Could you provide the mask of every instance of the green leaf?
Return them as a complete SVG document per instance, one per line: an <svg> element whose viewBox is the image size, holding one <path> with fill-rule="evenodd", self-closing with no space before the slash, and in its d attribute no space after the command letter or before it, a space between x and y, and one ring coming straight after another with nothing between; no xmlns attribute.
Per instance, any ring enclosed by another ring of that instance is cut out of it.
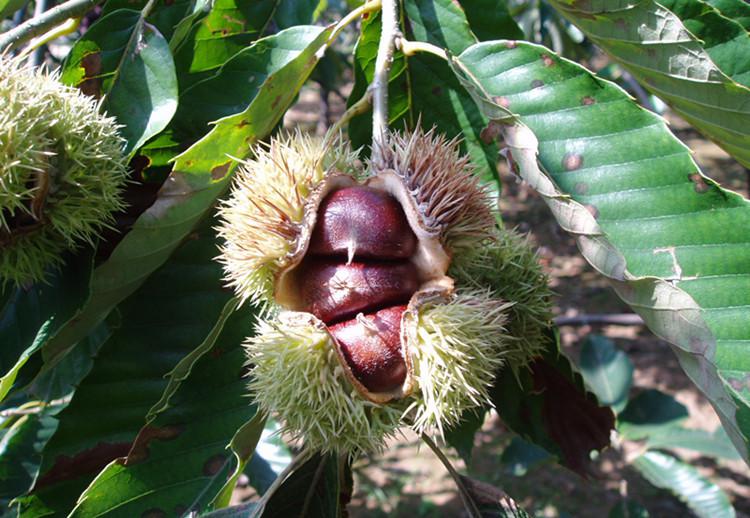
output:
<svg viewBox="0 0 750 518"><path fill-rule="evenodd" d="M262 435L254 454L245 468L245 473L248 477L250 485L257 490L259 494L265 493L277 477L292 461L292 452L285 443L280 433L281 425L270 417L266 422Z"/></svg>
<svg viewBox="0 0 750 518"><path fill-rule="evenodd" d="M23 415L12 423L0 440L0 506L6 509L11 499L26 493L30 489L37 472L43 446L54 432L57 426L57 419L45 413Z"/></svg>
<svg viewBox="0 0 750 518"><path fill-rule="evenodd" d="M608 518L649 518L650 515L646 509L636 502L632 500L621 500L611 509L608 515Z"/></svg>
<svg viewBox="0 0 750 518"><path fill-rule="evenodd" d="M514 169L543 196L560 225L575 236L584 257L600 272L610 278L619 296L640 314L653 332L671 343L684 370L712 402L733 442L746 460L750 433L750 357L745 350L750 339L750 247L750 209L745 198L722 188L701 174L688 149L669 132L661 118L637 106L619 87L595 77L580 66L559 58L546 48L524 43L492 42L472 46L456 60L456 69L492 122L488 130L503 135Z"/></svg>
<svg viewBox="0 0 750 518"><path fill-rule="evenodd" d="M88 296L93 257L90 251L77 258L68 257L63 268L50 276L47 283L39 283L26 287L7 288L8 296L0 310L0 374L0 402L8 395L20 371L29 359L57 329L72 317Z"/></svg>
<svg viewBox="0 0 750 518"><path fill-rule="evenodd" d="M462 150L469 155L479 175L495 188L499 186L496 171L498 151L494 141L483 142L480 133L487 121L466 93L443 59L423 53L408 57L407 66L413 113L419 114L423 128L435 126L450 138L457 137L462 139ZM477 41L462 10L451 0L407 0L404 4L413 40L424 41L458 54Z"/></svg>
<svg viewBox="0 0 750 518"><path fill-rule="evenodd" d="M524 33L510 14L506 0L458 0L463 9L472 31L480 41L485 41L497 39L524 39Z"/></svg>
<svg viewBox="0 0 750 518"><path fill-rule="evenodd" d="M313 23L320 4L326 2L319 0L278 0L278 4L274 13L273 19L279 29L285 29L299 25L308 25Z"/></svg>
<svg viewBox="0 0 750 518"><path fill-rule="evenodd" d="M650 482L660 488L668 490L681 500L700 518L733 518L737 515L726 494L715 484L704 477L694 468L669 455L654 451L648 451L633 461L632 465Z"/></svg>
<svg viewBox="0 0 750 518"><path fill-rule="evenodd" d="M707 0L707 2L719 11L724 16L731 19L740 24L747 30L750 30L750 5L743 0Z"/></svg>
<svg viewBox="0 0 750 518"><path fill-rule="evenodd" d="M279 0L260 0L249 2L238 0L215 0L206 16L195 24L189 37L185 38L185 44L181 46L175 58L182 81L192 82L194 79L187 77L187 73L196 74L198 78L205 76L199 73L217 69L235 54L253 42L261 36Z"/></svg>
<svg viewBox="0 0 750 518"><path fill-rule="evenodd" d="M316 53L325 45L331 29L308 27L307 32L311 38L301 38L299 32L283 33L262 40L251 48L259 50L266 45L297 49L288 55L288 60L275 63L270 69L260 68L267 76L256 94L242 112L218 121L209 134L178 157L175 162L174 169L160 190L156 202L142 214L106 262L95 270L92 282L92 293L88 302L74 320L62 329L45 344L43 351L45 359L51 365L110 312L113 307L138 288L148 275L160 266L210 208L221 193L227 188L236 164L230 157L245 158L251 153L253 144L271 132L316 64Z"/></svg>
<svg viewBox="0 0 750 518"><path fill-rule="evenodd" d="M503 451L501 458L501 462L515 476L525 476L531 468L550 460L551 456L547 451L533 444L518 437L514 437L509 444Z"/></svg>
<svg viewBox="0 0 750 518"><path fill-rule="evenodd" d="M205 7L204 0L155 0L149 11L146 21L156 27L166 40L170 42L170 48L173 48L172 42L178 26L185 20L189 23L196 11L200 12ZM102 17L120 9L141 10L148 4L148 0L107 0L102 9Z"/></svg>
<svg viewBox="0 0 750 518"><path fill-rule="evenodd" d="M127 141L126 152L133 152L168 125L177 107L177 79L172 57L167 41L154 26L146 22L142 11L120 9L98 20L72 48L63 67L61 79L64 83L78 87L85 93L98 98L104 97L103 109L110 115L114 115L122 126L121 134Z"/></svg>
<svg viewBox="0 0 750 518"><path fill-rule="evenodd" d="M576 25L594 42L622 65L649 90L662 99L706 136L712 139L746 167L750 167L750 89L750 37L740 24L721 16L701 0L679 0L665 4L650 0L633 3L615 10L608 9L605 3L583 3L572 0L552 0L551 4ZM663 5L671 5L683 15L683 19Z"/></svg>
<svg viewBox="0 0 750 518"><path fill-rule="evenodd" d="M263 419L244 425L257 411L247 399L245 356L242 344L251 327L253 309L246 306L223 322L221 317L202 344L173 369L161 400L151 408L146 421L125 458L112 461L94 480L80 497L71 517L101 516L124 517L140 516L158 510L166 514L175 509L183 509L180 513L207 510L214 499L225 489L228 477L231 483L236 479L232 474L252 453L263 426ZM231 440L232 451L227 450Z"/></svg>
<svg viewBox="0 0 750 518"><path fill-rule="evenodd" d="M686 420L689 415L686 407L677 401L673 397L655 389L649 389L640 393L632 399L618 417L618 429L625 437L632 440L646 438L653 434L663 433L667 430L672 430Z"/></svg>
<svg viewBox="0 0 750 518"><path fill-rule="evenodd" d="M448 428L445 432L445 439L446 443L454 447L460 456L468 466L471 462L475 434L480 430L485 419L486 412L482 409L473 409L465 412L458 424Z"/></svg>
<svg viewBox="0 0 750 518"><path fill-rule="evenodd" d="M300 26L283 31L276 35L262 40L234 55L215 75L192 86L183 93L180 99L180 107L175 117L173 125L180 141L187 140L195 140L206 133L209 128L209 124L219 119L240 113L247 107L247 99L254 98L269 76L296 57L302 49L311 44L320 36L320 28L308 26ZM221 95L217 96L216 91L221 91Z"/></svg>
<svg viewBox="0 0 750 518"><path fill-rule="evenodd" d="M204 228L201 234L196 234L132 296L118 306L117 314L112 317L111 335L99 352L92 370L79 385L68 407L59 414L59 427L44 450L41 470L35 486L34 496L24 502L30 506L36 499L55 511L70 511L78 496L100 470L112 460L127 454L150 409L159 400L169 381L164 378L182 357L197 347L211 331L230 296L222 287L220 266L211 259L217 254L211 228ZM164 426L156 429L164 439L168 431L177 429ZM235 359L238 370L244 363L241 354ZM229 370L240 384L239 373Z"/></svg>
<svg viewBox="0 0 750 518"><path fill-rule="evenodd" d="M352 492L352 479L351 468L345 457L337 457L331 454L324 455L314 454L291 473L271 495L264 495L265 506L261 506L250 516L254 518L259 516L271 518L283 516L304 516L308 518L335 518L345 516L345 505L349 502Z"/></svg>
<svg viewBox="0 0 750 518"><path fill-rule="evenodd" d="M648 435L646 445L651 449L665 449L682 448L698 452L706 456L731 460L737 460L741 459L737 451L733 446L725 431L719 427L713 433L700 429L690 429L674 427L664 427Z"/></svg>
<svg viewBox="0 0 750 518"><path fill-rule="evenodd" d="M255 457L255 452L263 433L267 418L265 414L260 413L256 413L253 418L238 429L230 441L229 445L235 457L236 465L234 471L229 478L220 491L211 503L211 507L216 508L220 508L228 506L237 482L251 458Z"/></svg>
<svg viewBox="0 0 750 518"><path fill-rule="evenodd" d="M618 412L625 408L631 387L634 367L632 363L624 352L618 349L610 339L599 335L589 335L584 342L581 352L579 367L587 385L596 395L601 404L613 407Z"/></svg>
<svg viewBox="0 0 750 518"><path fill-rule="evenodd" d="M527 440L543 448L557 457L563 465L578 473L585 473L590 460L590 452L608 446L610 442L610 432L614 427L614 415L610 409L599 405L594 395L586 390L582 376L575 371L569 359L560 352L557 334L550 331L551 336L548 342L548 348L543 357L536 358L527 368L519 369L517 374L508 368L501 370L489 394L500 417L509 428Z"/></svg>
<svg viewBox="0 0 750 518"><path fill-rule="evenodd" d="M0 19L8 17L23 7L28 3L28 0L0 0Z"/></svg>

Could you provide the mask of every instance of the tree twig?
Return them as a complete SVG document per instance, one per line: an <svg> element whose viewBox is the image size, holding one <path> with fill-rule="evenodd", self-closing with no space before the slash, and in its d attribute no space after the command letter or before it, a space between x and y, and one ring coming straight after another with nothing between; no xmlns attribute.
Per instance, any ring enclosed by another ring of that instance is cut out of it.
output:
<svg viewBox="0 0 750 518"><path fill-rule="evenodd" d="M401 36L398 24L398 15L397 0L382 0L381 17L381 35L376 60L373 80L368 89L372 92L373 116L373 142L371 155L374 162L378 162L380 158L380 148L383 143L388 127L388 85L389 75L394 53L396 39Z"/></svg>
<svg viewBox="0 0 750 518"><path fill-rule="evenodd" d="M468 490L462 478L442 451L432 439L427 434L422 434L421 439L433 452L441 462L454 480L459 490L460 496L467 511L472 518L481 518L482 516L474 501L470 498Z"/></svg>
<svg viewBox="0 0 750 518"><path fill-rule="evenodd" d="M0 51L13 49L21 45L34 37L46 32L53 27L58 25L69 18L75 18L80 16L100 2L102 0L69 0L66 2L56 6L39 16L28 20L22 24L0 35Z"/></svg>
<svg viewBox="0 0 750 518"><path fill-rule="evenodd" d="M586 314L567 317L562 315L554 319L555 324L559 326L577 326L594 324L609 325L645 325L644 321L639 315L632 313L626 313L622 314Z"/></svg>

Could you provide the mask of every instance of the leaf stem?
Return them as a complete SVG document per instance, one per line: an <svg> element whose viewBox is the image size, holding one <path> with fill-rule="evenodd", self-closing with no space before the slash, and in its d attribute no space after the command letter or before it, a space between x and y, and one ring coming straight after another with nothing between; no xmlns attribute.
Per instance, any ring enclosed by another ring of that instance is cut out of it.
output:
<svg viewBox="0 0 750 518"><path fill-rule="evenodd" d="M330 46L344 28L360 17L367 13L373 12L381 9L382 4L381 0L370 0L352 11L339 21L333 30L327 42L327 46Z"/></svg>
<svg viewBox="0 0 750 518"><path fill-rule="evenodd" d="M411 56L419 52L429 53L439 57L447 61L449 59L445 50L435 45L426 42L416 41L412 41L401 38L400 37L396 43L405 56Z"/></svg>
<svg viewBox="0 0 750 518"><path fill-rule="evenodd" d="M23 44L29 40L43 33L60 24L69 18L75 18L80 16L88 10L98 4L102 0L69 0L66 2L56 6L37 17L32 18L18 26L0 35L0 51L13 49Z"/></svg>
<svg viewBox="0 0 750 518"><path fill-rule="evenodd" d="M468 490L461 477L449 460L433 440L427 434L421 434L421 439L433 452L441 462L454 480L458 488L463 503L470 517L475 518L482 518L481 513L473 500L470 496Z"/></svg>
<svg viewBox="0 0 750 518"><path fill-rule="evenodd" d="M383 143L388 127L388 81L394 53L396 39L401 36L398 24L398 17L397 0L382 0L381 17L381 33L376 60L373 80L368 89L372 93L373 115L373 142L371 155L374 162L378 162L380 158L380 148Z"/></svg>
<svg viewBox="0 0 750 518"><path fill-rule="evenodd" d="M297 469L310 459L313 455L313 451L306 446L285 468L268 488L259 501L257 505L251 514L249 518L257 518L261 516L267 503L273 495L288 477Z"/></svg>
<svg viewBox="0 0 750 518"><path fill-rule="evenodd" d="M78 18L69 18L59 25L41 35L34 38L29 42L27 47L23 50L22 54L27 54L60 37L71 33L79 27L81 19L80 17Z"/></svg>

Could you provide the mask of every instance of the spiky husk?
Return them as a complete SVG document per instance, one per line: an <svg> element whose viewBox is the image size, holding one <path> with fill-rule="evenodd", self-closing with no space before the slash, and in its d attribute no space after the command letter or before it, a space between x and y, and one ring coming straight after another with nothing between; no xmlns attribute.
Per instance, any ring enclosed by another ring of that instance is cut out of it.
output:
<svg viewBox="0 0 750 518"><path fill-rule="evenodd" d="M442 436L445 428L458 422L466 409L491 404L488 392L498 369L506 362L511 362L524 353L519 347L518 341L508 334L505 327L509 309L513 304L500 301L490 291L460 291L445 303L427 303L421 308L415 333L416 343L411 344L416 379L419 389L414 395L415 399L407 412L412 412L413 427L418 433L436 431Z"/></svg>
<svg viewBox="0 0 750 518"><path fill-rule="evenodd" d="M424 222L429 229L439 233L442 243L453 252L474 247L490 237L495 227L495 219L492 213L492 196L488 189L481 184L468 157L460 153L460 141L456 139L448 140L434 129L426 132L419 128L409 135L391 131L380 145L379 159L370 164L374 174L390 168L401 176L418 203Z"/></svg>
<svg viewBox="0 0 750 518"><path fill-rule="evenodd" d="M284 424L284 430L296 438L302 438L313 451L337 451L355 456L360 452L372 452L382 450L385 439L393 435L400 424L403 406L395 405L377 405L363 399L348 381L340 364L328 333L312 322L307 323L274 320L258 322L255 336L249 339L246 345L250 362L253 366L250 389L256 403L264 410L278 416Z"/></svg>
<svg viewBox="0 0 750 518"><path fill-rule="evenodd" d="M538 261L537 255L530 245L527 238L511 230L498 230L492 240L485 246L455 257L448 273L456 282L457 286L473 289L491 289L496 297L514 302L508 310L507 332L520 342L520 348L525 352L508 365L515 370L524 366L530 358L541 353L547 339L545 329L549 327L551 320L552 292L548 284L548 280Z"/></svg>
<svg viewBox="0 0 750 518"><path fill-rule="evenodd" d="M266 147L258 146L254 159L242 162L234 181L230 197L220 208L221 221L218 231L224 242L220 259L223 264L228 283L243 300L271 302L275 275L283 268L286 259L296 246L305 212L306 199L314 188L332 171L351 172L356 156L341 139L326 139L328 143L297 132L283 137L273 139Z"/></svg>
<svg viewBox="0 0 750 518"><path fill-rule="evenodd" d="M63 85L53 76L25 65L21 59L0 54L0 97L4 102L0 115L0 245L3 249L0 259L0 278L5 282L21 283L43 279L47 268L61 263L61 251L73 248L80 242L92 243L101 229L113 222L113 213L124 208L121 192L127 177L126 160L122 152L124 141L119 137L115 120L100 114L98 104L75 89Z"/></svg>

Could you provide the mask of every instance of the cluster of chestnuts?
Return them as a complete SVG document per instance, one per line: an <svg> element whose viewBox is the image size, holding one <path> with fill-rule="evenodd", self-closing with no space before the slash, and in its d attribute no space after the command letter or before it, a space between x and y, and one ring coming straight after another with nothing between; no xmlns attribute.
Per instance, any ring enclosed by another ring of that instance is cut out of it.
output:
<svg viewBox="0 0 750 518"><path fill-rule="evenodd" d="M346 144L331 138L321 142L298 135L272 141L239 169L231 195L221 208L222 261L230 283L242 299L258 303L265 308L247 345L251 371L250 389L259 407L280 417L287 432L301 438L313 449L355 453L376 450L401 426L411 426L419 433L440 433L458 422L465 410L490 404L488 390L500 368L522 368L542 347L541 329L548 318L546 282L524 240L497 228L492 197L477 178L457 142L419 131L409 134L389 133L376 156L380 157L363 166Z"/></svg>

